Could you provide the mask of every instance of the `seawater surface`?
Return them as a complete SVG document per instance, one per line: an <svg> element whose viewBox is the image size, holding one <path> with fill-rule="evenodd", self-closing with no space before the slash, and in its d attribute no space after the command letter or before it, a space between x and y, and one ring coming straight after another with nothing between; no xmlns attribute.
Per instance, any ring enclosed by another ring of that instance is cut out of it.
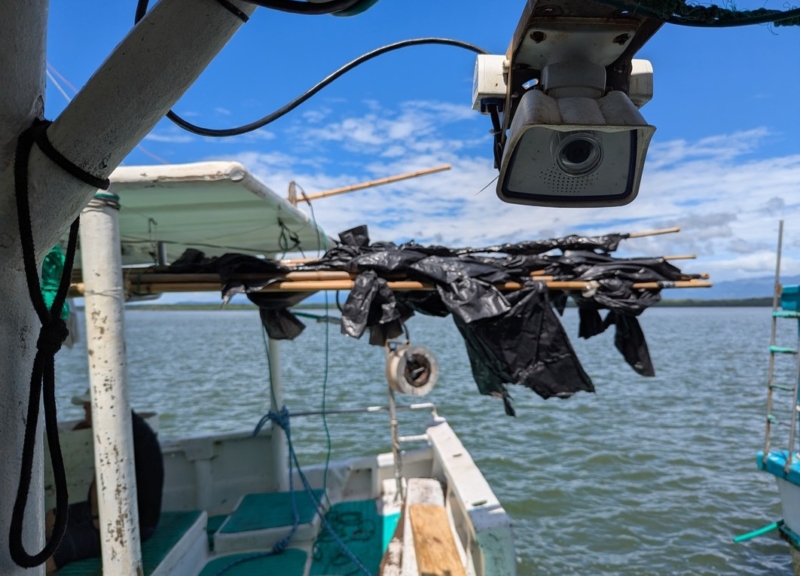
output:
<svg viewBox="0 0 800 576"><path fill-rule="evenodd" d="M770 315L768 308L658 308L646 311L640 319L656 366L657 378L641 378L624 363L613 345L613 331L585 342L577 338L577 311L567 310L563 321L585 368L595 382L597 393L544 401L526 389L511 387L518 417L505 417L501 401L477 394L463 343L450 319L414 317L409 324L412 343L432 348L440 361L440 381L430 397L461 438L514 522L519 575L672 574L791 575L788 548L775 534L737 545L730 538L781 518L773 477L757 471L754 457L763 444ZM155 410L161 414L161 437L173 438L252 429L268 407L269 383L265 347L256 311L155 311L131 310L126 317L131 402L137 411ZM307 330L296 341L282 343L282 368L286 403L292 411L319 409L323 400L327 330L329 330L327 404L329 408L386 404L383 349L339 335L339 326L307 321ZM387 414L328 416L334 459L390 449ZM79 417L80 409L70 404L70 397L87 387L87 363L83 344L57 355L57 383L61 418ZM319 463L325 458L326 436L320 416L294 419L293 438L302 463ZM427 415L402 413L401 434L421 433ZM794 321L783 321L779 334L786 346L796 340ZM791 360L786 359L780 370L784 383L790 382ZM789 400L784 396L777 412L789 414ZM781 428L776 435L786 445L789 430Z"/></svg>

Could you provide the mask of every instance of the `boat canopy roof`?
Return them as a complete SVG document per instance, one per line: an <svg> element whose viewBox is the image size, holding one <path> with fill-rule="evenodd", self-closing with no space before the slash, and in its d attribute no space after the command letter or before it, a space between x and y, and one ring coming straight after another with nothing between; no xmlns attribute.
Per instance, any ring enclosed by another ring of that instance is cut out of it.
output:
<svg viewBox="0 0 800 576"><path fill-rule="evenodd" d="M208 256L217 256L230 252L278 257L287 252L303 252L315 255L317 251L333 245L333 240L303 212L271 189L239 162L224 161L186 164L120 167L112 173L110 191L120 197L120 229L123 265L138 265L153 264L157 242L165 242L169 262L174 261L189 247L201 250ZM81 258L76 257L76 267L80 267Z"/></svg>

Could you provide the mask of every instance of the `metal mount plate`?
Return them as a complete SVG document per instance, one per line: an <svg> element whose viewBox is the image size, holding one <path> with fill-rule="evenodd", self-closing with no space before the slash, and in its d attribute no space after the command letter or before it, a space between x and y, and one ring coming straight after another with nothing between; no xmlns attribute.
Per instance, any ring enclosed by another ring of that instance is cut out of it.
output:
<svg viewBox="0 0 800 576"><path fill-rule="evenodd" d="M616 61L630 43L638 28L639 22L632 20L614 20L595 18L533 18L514 57L514 65L523 64L540 71L548 64L571 61L590 62L606 67Z"/></svg>

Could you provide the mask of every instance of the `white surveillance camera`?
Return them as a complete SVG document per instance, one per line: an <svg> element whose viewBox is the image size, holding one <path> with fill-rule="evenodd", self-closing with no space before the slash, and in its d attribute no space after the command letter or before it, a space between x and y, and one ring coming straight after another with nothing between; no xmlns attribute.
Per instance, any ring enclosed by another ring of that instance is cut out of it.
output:
<svg viewBox="0 0 800 576"><path fill-rule="evenodd" d="M647 124L638 109L653 97L653 74L650 62L632 59L633 55L659 27L629 12L618 12L600 4L553 0L544 5L528 1L506 56L484 55L477 59L472 108L492 115L496 167L500 170L496 194L506 202L544 206L572 207L620 206L631 202L638 194L646 153L656 127Z"/></svg>
<svg viewBox="0 0 800 576"><path fill-rule="evenodd" d="M647 124L628 96L622 92L612 92L600 98L581 96L552 97L539 90L530 90L524 94L512 122L503 155L497 191L499 197L506 202L560 207L615 206L630 203L637 195L647 149L655 128Z"/></svg>

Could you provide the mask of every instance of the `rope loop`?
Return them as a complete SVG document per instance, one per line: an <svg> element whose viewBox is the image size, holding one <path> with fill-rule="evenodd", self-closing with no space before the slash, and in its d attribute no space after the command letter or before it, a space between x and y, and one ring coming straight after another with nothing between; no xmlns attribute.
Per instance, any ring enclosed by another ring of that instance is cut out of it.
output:
<svg viewBox="0 0 800 576"><path fill-rule="evenodd" d="M36 119L18 136L14 160L14 187L21 248L27 287L31 303L41 323L31 374L18 487L12 513L8 537L10 558L20 567L31 568L41 565L56 551L66 531L68 516L68 487L57 425L57 408L55 394L55 357L69 333L61 315L70 284L79 231L79 218L75 219L70 228L64 266L56 295L49 310L46 305L41 290L28 193L30 153L34 144L55 164L72 176L95 188L107 189L110 180L97 177L78 167L52 146L45 132L52 122L42 119ZM25 511L32 481L40 401L44 405L45 425L56 489L55 522L51 536L41 551L32 555L26 551L23 542Z"/></svg>

